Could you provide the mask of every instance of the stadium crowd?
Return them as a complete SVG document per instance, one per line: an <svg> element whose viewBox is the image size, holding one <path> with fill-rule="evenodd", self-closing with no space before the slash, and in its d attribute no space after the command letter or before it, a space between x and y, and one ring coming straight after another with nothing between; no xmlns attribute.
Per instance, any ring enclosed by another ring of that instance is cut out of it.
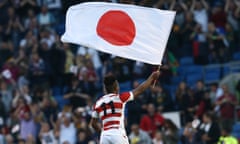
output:
<svg viewBox="0 0 240 144"><path fill-rule="evenodd" d="M103 94L102 79L105 74L112 73L117 77L120 83L130 81L131 85L128 89L134 88L157 67L121 58L77 45L62 43L59 38L64 31L65 17L66 10L70 5L82 2L78 0L0 0L0 130L0 144L57 144L96 144L99 137L88 124L91 117L91 109L95 100ZM166 84L171 85L171 78L178 75L179 59L186 56L194 57L194 63L199 65L218 64L231 61L234 53L240 51L240 0L157 0L115 1L111 2L127 3L156 8L177 11L176 17L168 43L166 53L163 60L162 73L156 86L147 91L137 99L128 103L126 114L126 125L129 136L130 144L212 144L226 140L235 141L231 135L232 127L235 123L235 109L240 103L240 81L236 87L236 93L230 93L227 85L219 86L217 82L207 85L201 80L197 81L194 88L184 81L179 83L173 98L164 86ZM179 111L181 116L181 129L170 119L164 118L161 113Z"/></svg>

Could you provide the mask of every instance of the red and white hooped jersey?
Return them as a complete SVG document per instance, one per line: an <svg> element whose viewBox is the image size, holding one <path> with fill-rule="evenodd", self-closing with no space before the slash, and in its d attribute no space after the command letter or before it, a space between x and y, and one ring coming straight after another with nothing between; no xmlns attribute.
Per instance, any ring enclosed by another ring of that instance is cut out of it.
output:
<svg viewBox="0 0 240 144"><path fill-rule="evenodd" d="M123 92L125 93L117 94L109 94L105 95L98 100L94 106L92 117L96 118L100 118L102 121L103 131L106 131L110 129L118 129L124 133L125 133L124 122L124 115L125 105L127 101L133 100L133 93L131 92Z"/></svg>

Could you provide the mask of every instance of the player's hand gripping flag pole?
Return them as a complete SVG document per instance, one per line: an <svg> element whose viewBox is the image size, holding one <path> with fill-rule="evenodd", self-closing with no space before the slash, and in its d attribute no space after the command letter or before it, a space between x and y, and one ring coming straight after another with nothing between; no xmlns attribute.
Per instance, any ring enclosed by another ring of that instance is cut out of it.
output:
<svg viewBox="0 0 240 144"><path fill-rule="evenodd" d="M171 30L175 15L175 11L162 10L154 8L150 8L132 5L101 2L86 2L88 3L83 3L72 6L68 9L66 16L66 28L65 32L61 38L63 42L78 44L117 56L142 62L154 65L159 65L162 60L169 35Z"/></svg>

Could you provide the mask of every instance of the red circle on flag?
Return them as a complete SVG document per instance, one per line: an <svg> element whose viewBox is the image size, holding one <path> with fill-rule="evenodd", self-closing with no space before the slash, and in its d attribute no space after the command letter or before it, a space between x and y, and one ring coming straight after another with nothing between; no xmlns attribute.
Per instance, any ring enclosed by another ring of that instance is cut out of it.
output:
<svg viewBox="0 0 240 144"><path fill-rule="evenodd" d="M133 21L127 13L119 10L112 10L108 11L101 16L98 22L96 31L97 31L98 36L99 36L108 42L114 45L121 46L123 46L130 45L133 41L136 34L136 30L135 25Z"/></svg>

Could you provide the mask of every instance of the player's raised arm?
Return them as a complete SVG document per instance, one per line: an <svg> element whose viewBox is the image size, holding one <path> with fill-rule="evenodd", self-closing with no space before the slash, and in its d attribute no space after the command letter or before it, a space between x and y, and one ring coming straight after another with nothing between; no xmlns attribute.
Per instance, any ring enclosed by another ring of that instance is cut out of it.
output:
<svg viewBox="0 0 240 144"><path fill-rule="evenodd" d="M149 76L147 80L142 83L136 88L132 91L134 96L134 99L139 95L144 92L147 88L149 88L154 81L155 80L157 80L160 74L160 71L156 71L154 72Z"/></svg>

